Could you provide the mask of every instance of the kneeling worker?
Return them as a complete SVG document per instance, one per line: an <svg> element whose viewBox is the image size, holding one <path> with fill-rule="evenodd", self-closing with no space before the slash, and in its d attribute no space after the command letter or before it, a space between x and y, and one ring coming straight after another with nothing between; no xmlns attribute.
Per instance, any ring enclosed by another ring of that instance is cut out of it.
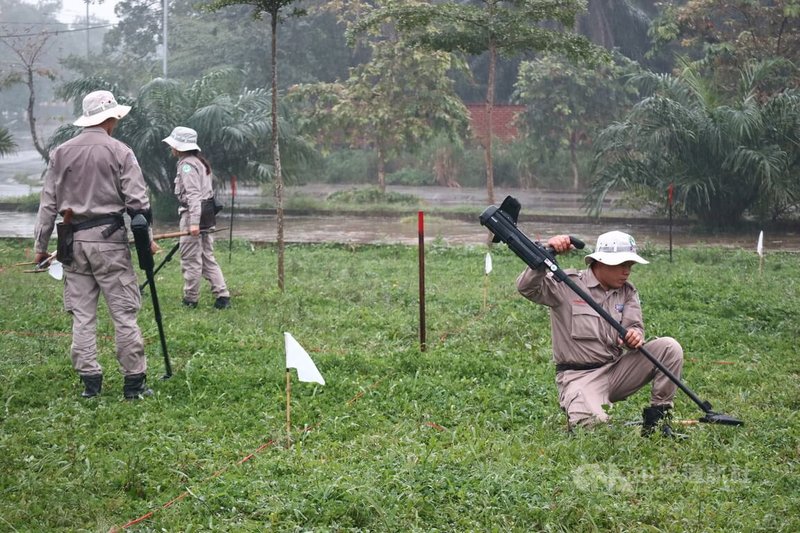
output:
<svg viewBox="0 0 800 533"><path fill-rule="evenodd" d="M573 281L587 293L627 330L626 338L621 339L618 332L567 285L556 280L543 266L535 270L529 267L517 277L517 288L524 297L550 308L552 340L560 407L567 413L569 427L590 426L608 421L608 416L602 407L627 398L652 381L651 405L643 410L643 435L650 435L660 424L662 433L667 436L673 435L668 416L678 386L657 369L638 349L643 347L675 375L680 377L683 364L683 349L677 341L667 336L645 342L642 312L637 290L628 280L634 263L647 264L637 253L634 238L618 230L599 235L594 253L586 256L587 270L565 270ZM564 253L572 248L568 235L551 237L546 243L558 253Z"/></svg>

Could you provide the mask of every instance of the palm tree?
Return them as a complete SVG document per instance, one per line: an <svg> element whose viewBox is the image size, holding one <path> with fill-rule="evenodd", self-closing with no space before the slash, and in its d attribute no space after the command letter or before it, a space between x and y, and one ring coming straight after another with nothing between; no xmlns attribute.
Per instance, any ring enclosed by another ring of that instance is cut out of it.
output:
<svg viewBox="0 0 800 533"><path fill-rule="evenodd" d="M776 208L774 201L797 206L800 190L795 176L800 162L800 92L791 89L772 96L760 92L763 83L781 63L773 61L748 65L741 72L738 94L728 100L684 60L681 76L646 73L635 78L650 95L635 106L623 122L613 124L604 130L596 141L595 178L587 198L590 213L599 214L606 194L612 189L642 192L655 201L662 198L669 184L673 183L676 204L687 213L696 216L709 227L722 227L739 222L748 211Z"/></svg>
<svg viewBox="0 0 800 533"><path fill-rule="evenodd" d="M16 149L17 146L10 132L4 127L0 127L0 156L4 156L13 153Z"/></svg>
<svg viewBox="0 0 800 533"><path fill-rule="evenodd" d="M104 89L112 91L121 103L133 106L129 115L119 123L114 135L134 150L148 185L158 196L171 198L176 165L162 139L178 124L196 129L204 155L211 161L216 178L224 183L235 175L242 181L261 182L271 181L273 174L269 154L263 143L264 135L271 136L272 131L269 92L262 89L235 91L236 72L226 70L211 72L188 86L180 81L157 78L141 87L136 98L126 98L115 91L116 87L101 79L90 78L67 83L60 88L59 95L66 99L73 99L78 106L84 95L93 90ZM291 177L292 170L315 157L315 152L309 143L293 134L291 125L279 121L278 134L282 141L282 152L287 161L287 174ZM56 145L75 135L78 129L73 126L61 126L51 140L51 146Z"/></svg>

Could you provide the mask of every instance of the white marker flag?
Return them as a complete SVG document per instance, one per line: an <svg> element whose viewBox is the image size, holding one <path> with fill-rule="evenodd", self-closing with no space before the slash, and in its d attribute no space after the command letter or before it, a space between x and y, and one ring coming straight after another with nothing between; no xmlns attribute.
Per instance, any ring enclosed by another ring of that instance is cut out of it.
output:
<svg viewBox="0 0 800 533"><path fill-rule="evenodd" d="M762 230L759 235L757 243L757 251L758 255L763 257L763 230Z"/></svg>
<svg viewBox="0 0 800 533"><path fill-rule="evenodd" d="M316 382L324 385L325 381L312 360L306 351L293 337L290 333L285 332L286 368L296 368L299 380L305 382Z"/></svg>
<svg viewBox="0 0 800 533"><path fill-rule="evenodd" d="M491 256L488 252L485 257L485 274L488 275L492 270L492 260Z"/></svg>

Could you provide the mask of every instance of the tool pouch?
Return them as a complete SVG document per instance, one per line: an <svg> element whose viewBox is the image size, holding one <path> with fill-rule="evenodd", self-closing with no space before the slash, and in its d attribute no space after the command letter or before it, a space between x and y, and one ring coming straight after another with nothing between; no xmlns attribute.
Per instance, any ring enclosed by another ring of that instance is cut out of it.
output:
<svg viewBox="0 0 800 533"><path fill-rule="evenodd" d="M216 214L222 210L224 206L215 196L201 201L200 230L206 230L216 226Z"/></svg>
<svg viewBox="0 0 800 533"><path fill-rule="evenodd" d="M72 224L65 223L61 222L56 225L57 235L57 250L56 259L65 265L71 265L73 258L73 247L74 237Z"/></svg>

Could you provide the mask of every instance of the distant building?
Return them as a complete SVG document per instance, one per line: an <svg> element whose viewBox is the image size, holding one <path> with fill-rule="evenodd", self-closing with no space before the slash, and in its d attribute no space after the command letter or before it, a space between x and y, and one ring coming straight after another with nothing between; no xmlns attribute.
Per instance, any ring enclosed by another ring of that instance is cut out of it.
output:
<svg viewBox="0 0 800 533"><path fill-rule="evenodd" d="M495 104L492 109L492 126L491 130L495 138L504 141L510 141L516 139L519 133L515 125L516 116L525 110L525 105ZM472 103L470 104L465 104L470 115L470 128L474 138L482 144L489 130L486 112L486 107L484 103Z"/></svg>

